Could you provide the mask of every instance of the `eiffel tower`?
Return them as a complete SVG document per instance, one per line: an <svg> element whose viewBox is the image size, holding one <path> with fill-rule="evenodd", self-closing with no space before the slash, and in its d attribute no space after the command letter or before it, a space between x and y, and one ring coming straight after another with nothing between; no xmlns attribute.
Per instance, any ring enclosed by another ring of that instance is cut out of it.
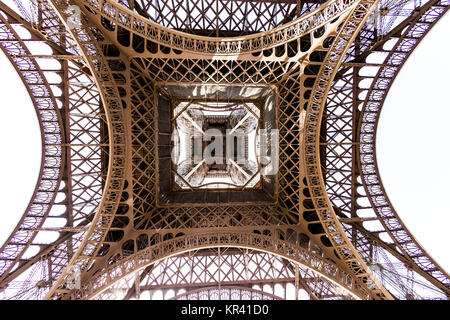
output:
<svg viewBox="0 0 450 320"><path fill-rule="evenodd" d="M40 124L43 147L42 164L37 184L27 209L0 251L0 299L446 299L450 298L450 277L412 236L393 207L380 180L375 151L376 126L388 91L402 66L426 34L449 9L450 0L191 0L13 0L0 2L0 46L20 76L32 100ZM205 135L207 127L223 132L240 128L247 136L243 145L245 162L237 163L234 153L223 163L194 162L188 157L195 151L195 137ZM37 43L53 53L37 54L34 48ZM266 144L266 156L255 156Z"/></svg>

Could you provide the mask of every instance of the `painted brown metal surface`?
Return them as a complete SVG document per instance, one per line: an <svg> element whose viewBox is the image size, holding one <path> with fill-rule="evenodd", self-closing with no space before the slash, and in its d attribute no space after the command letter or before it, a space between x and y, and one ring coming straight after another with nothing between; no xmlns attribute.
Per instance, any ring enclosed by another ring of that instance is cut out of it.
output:
<svg viewBox="0 0 450 320"><path fill-rule="evenodd" d="M383 104L390 87L396 76L413 50L430 29L449 8L450 2L430 1L421 11L417 12L416 18L403 28L402 32L395 33L398 37L396 42L380 66L376 75L372 81L362 108L362 113L359 126L359 139L361 143L359 150L359 159L362 181L368 196L383 227L393 240L395 246L410 262L413 267L419 269L424 276L447 292L450 287L450 277L426 252L414 238L402 221L389 200L381 180L376 160L375 146L377 125Z"/></svg>
<svg viewBox="0 0 450 320"><path fill-rule="evenodd" d="M2 27L17 23L31 31L33 41L40 41L52 48L54 54L47 57L20 51L21 59L47 58L61 61L59 86L63 94L53 99L62 104L60 125L66 133L59 150L67 158L55 183L65 182L64 226L53 230L59 233L57 239L41 246L38 253L13 270L7 258L1 281L5 296L10 298L85 299L139 298L143 291L181 289L187 291L176 298L225 295L232 297L286 298L288 283L298 295L302 289L313 299L391 299L395 296L371 267L375 262L374 250L387 250L448 296L448 277L413 240L412 236L389 223L398 217L388 201L381 213L392 212L387 218L378 212L382 187L370 170L375 150L369 146L374 144L377 114L368 107L372 100L366 100L360 117L358 97L360 92L358 71L366 64L364 58L388 40L398 36L395 30L380 37L367 24L380 1L332 0L327 2L259 1L226 1L220 2L204 0L179 4L178 10L191 10L183 23L172 4L152 4L139 1L85 0L37 0L31 2L31 15L23 5L20 9L22 17L4 5L0 7L7 14ZM273 127L279 130L279 167L270 201L253 200L237 193L225 195L222 190L196 193L189 202L172 202L165 193L166 176L164 162L170 161L169 139L171 132L164 128L164 106L176 100L209 99L206 92L241 92L234 99L245 99L261 86L273 91ZM423 32L404 33L388 57L412 51L427 29L445 13L447 3L432 0L403 20L405 27ZM402 250L396 253L394 248L364 227L365 220L359 217L357 198L367 196L375 216ZM376 85L383 85L383 95L408 55L399 60L383 62L370 90L377 94L380 90ZM67 285L77 269L81 287L75 289ZM28 228L32 235L43 230L45 215L39 223ZM249 286L258 284L271 286L272 292L264 292ZM274 295L276 284L284 286L285 296ZM75 25L71 8L78 8L80 23ZM20 73L19 62L13 59L17 53L7 52ZM368 195L361 195L355 190L362 184ZM399 17L403 3L391 10ZM383 68L391 70L388 81L381 72ZM174 97L168 87L175 88L180 96ZM399 232L405 233L410 240L399 239ZM428 28L417 30L419 23L426 23ZM245 18L251 11L257 19ZM22 246L33 245L31 237ZM379 7L391 4L381 0ZM13 259L20 260L20 249ZM378 115L384 100L379 100ZM45 275L38 277L33 275L38 271ZM11 237L6 246L14 245ZM263 27L260 21L271 21ZM11 31L8 37L18 39ZM163 17L157 13L170 12Z"/></svg>

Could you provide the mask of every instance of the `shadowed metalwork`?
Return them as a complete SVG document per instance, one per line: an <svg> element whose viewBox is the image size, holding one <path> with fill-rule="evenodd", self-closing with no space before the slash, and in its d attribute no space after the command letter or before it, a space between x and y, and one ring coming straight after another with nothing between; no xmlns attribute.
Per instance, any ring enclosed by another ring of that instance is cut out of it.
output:
<svg viewBox="0 0 450 320"><path fill-rule="evenodd" d="M0 252L0 286L2 299L300 299L449 299L450 277L413 238L392 206L379 177L374 146L378 119L390 85L414 48L449 8L449 0L431 0L424 4L406 0L234 0L160 1L128 0L15 0L15 8L0 2L0 46L21 77L35 106L43 142L43 162L36 190L25 213ZM245 140L246 163L241 166L231 158L225 165L172 161L173 152L186 158L192 151L193 133L210 127L236 130L240 125L246 134L264 129L277 131L276 148L267 137L272 163L248 156L253 141ZM183 154L173 140L175 127L183 132ZM34 43L51 50L51 54L37 53ZM276 166L276 172L264 174L264 165ZM372 63L367 59L378 54L384 56ZM213 113L227 111L226 116Z"/></svg>

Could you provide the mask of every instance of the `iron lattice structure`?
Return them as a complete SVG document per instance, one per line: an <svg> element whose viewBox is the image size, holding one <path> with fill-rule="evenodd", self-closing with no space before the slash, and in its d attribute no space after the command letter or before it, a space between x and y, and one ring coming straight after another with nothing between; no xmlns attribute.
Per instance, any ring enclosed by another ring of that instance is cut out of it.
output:
<svg viewBox="0 0 450 320"><path fill-rule="evenodd" d="M415 47L449 8L449 0L431 0L425 3L406 0L203 0L192 1L102 0L16 0L7 4L0 2L0 46L21 77L35 107L43 140L42 165L35 191L22 218L0 252L0 286L2 299L133 299L140 298L191 299L280 299L306 297L312 299L449 299L450 277L411 236L390 202L381 182L375 156L375 137L380 112L392 82ZM278 172L261 179L256 190L175 190L167 187L173 174L169 165L171 150L170 111L182 101L253 103L263 106L265 127L279 131L277 150ZM52 51L51 55L37 52L35 43ZM79 278L79 286L69 286L75 275Z"/></svg>

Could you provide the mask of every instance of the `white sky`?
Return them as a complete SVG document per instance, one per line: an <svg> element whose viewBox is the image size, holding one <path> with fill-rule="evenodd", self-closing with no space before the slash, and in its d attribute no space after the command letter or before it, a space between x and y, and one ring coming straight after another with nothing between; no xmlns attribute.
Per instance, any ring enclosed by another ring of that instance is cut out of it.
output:
<svg viewBox="0 0 450 320"><path fill-rule="evenodd" d="M0 230L0 247L4 243L22 216L30 200L36 184L41 163L41 141L38 121L28 93L14 68L0 49L0 104L1 108L0 125L0 143L1 147L0 166L0 203L2 204L0 213L1 217Z"/></svg>
<svg viewBox="0 0 450 320"><path fill-rule="evenodd" d="M426 36L408 59L391 88L381 114L377 135L377 159L382 180L389 197L400 217L418 241L443 268L450 272L450 256L448 246L450 238L450 207L447 203L450 191L449 151L450 125L450 102L449 98L450 84L449 80L450 64L448 57L450 50L450 15L447 13Z"/></svg>
<svg viewBox="0 0 450 320"><path fill-rule="evenodd" d="M418 240L425 248L446 270L450 272L450 257L447 246L449 240L450 208L446 203L448 196L450 173L446 166L449 154L448 148L450 109L450 103L448 99L450 64L446 53L450 51L450 42L442 40L449 38L450 17L448 13L427 36L412 55L395 81L384 106L378 129L377 150L377 157L382 179L391 201L402 219ZM0 91L2 112L0 118L0 141L1 145L0 170L0 200L2 204L0 230L0 246L6 240L22 215L29 201L36 184L41 160L41 143L38 122L28 94L15 70L1 51L0 56Z"/></svg>

